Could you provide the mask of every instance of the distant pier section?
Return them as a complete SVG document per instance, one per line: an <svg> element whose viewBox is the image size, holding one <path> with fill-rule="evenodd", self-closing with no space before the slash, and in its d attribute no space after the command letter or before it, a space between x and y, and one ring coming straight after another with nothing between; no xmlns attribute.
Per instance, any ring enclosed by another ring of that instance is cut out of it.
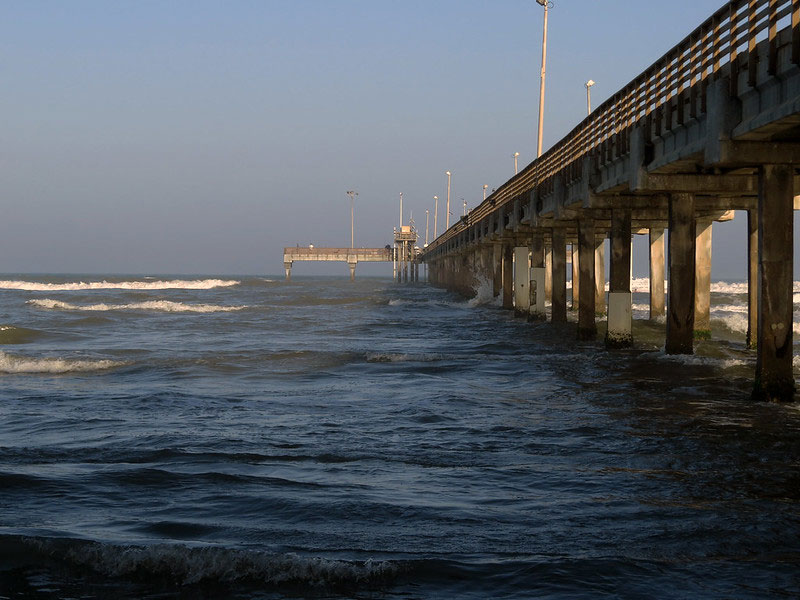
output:
<svg viewBox="0 0 800 600"><path fill-rule="evenodd" d="M287 282L291 280L291 272L294 261L346 262L350 269L350 280L354 281L356 265L360 262L393 262L393 278L398 281L419 281L419 265L418 256L421 250L416 246L417 236L416 230L411 226L405 225L394 231L394 247L387 245L382 248L319 248L312 245L307 246L285 247L283 259Z"/></svg>

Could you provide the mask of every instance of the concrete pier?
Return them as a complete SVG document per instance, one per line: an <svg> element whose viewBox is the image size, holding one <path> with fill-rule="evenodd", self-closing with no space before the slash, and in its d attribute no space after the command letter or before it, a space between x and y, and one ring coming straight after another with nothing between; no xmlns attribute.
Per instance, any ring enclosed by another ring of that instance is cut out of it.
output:
<svg viewBox="0 0 800 600"><path fill-rule="evenodd" d="M748 266L747 264L748 282L748 327L746 337L746 343L747 347L753 349L757 347L758 311L758 290L759 286L758 279L759 272L758 253L758 210L747 210L747 227L748 233L747 244Z"/></svg>
<svg viewBox="0 0 800 600"><path fill-rule="evenodd" d="M758 307L757 345L758 351L753 396L756 400L793 401L795 388L792 367L793 309L792 295L793 281L793 220L794 168L790 165L763 165L759 170L758 221L760 288Z"/></svg>
<svg viewBox="0 0 800 600"><path fill-rule="evenodd" d="M605 236L597 236L595 243L594 263L595 293L595 306L596 314L601 317L606 313L605 271Z"/></svg>
<svg viewBox="0 0 800 600"><path fill-rule="evenodd" d="M586 218L580 220L578 224L579 244L579 307L578 340L590 340L595 338L597 334L595 295L595 251L596 247L594 219Z"/></svg>
<svg viewBox="0 0 800 600"><path fill-rule="evenodd" d="M668 245L669 275L668 298L665 347L667 354L693 354L695 276L695 242L694 195L690 193L676 193L669 196L669 241Z"/></svg>
<svg viewBox="0 0 800 600"><path fill-rule="evenodd" d="M606 348L621 348L631 346L633 342L632 331L632 296L630 286L631 248L630 240L631 236L631 210L624 207L612 209L611 235L610 277L609 286L608 326L605 342Z"/></svg>
<svg viewBox="0 0 800 600"><path fill-rule="evenodd" d="M518 246L514 248L514 304L516 316L523 317L527 317L530 309L530 274L529 257L530 251L528 246Z"/></svg>
<svg viewBox="0 0 800 600"><path fill-rule="evenodd" d="M493 288L493 296L496 297L500 296L502 292L502 285L503 273L502 266L503 262L502 245L498 243L494 243L492 246L492 253L493 257L492 262L492 272L493 276L492 280Z"/></svg>
<svg viewBox="0 0 800 600"><path fill-rule="evenodd" d="M545 304L546 296L546 276L545 253L545 242L543 233L538 233L532 235L531 242L531 253L530 260L531 264L530 277L530 301L529 318L533 321L546 320L546 314Z"/></svg>
<svg viewBox="0 0 800 600"><path fill-rule="evenodd" d="M572 299L571 310L577 311L579 307L580 289L580 251L578 242L571 245L571 260L572 274L571 278L572 290Z"/></svg>
<svg viewBox="0 0 800 600"><path fill-rule="evenodd" d="M505 242L502 246L502 281L503 301L502 306L506 309L513 309L514 290L513 283L513 257L514 245Z"/></svg>
<svg viewBox="0 0 800 600"><path fill-rule="evenodd" d="M665 252L664 227L649 227L649 280L650 302L650 320L657 320L665 315L665 291L664 287L665 277Z"/></svg>
<svg viewBox="0 0 800 600"><path fill-rule="evenodd" d="M566 239L564 230L561 228L553 228L552 233L552 271L551 273L552 285L551 321L555 322L567 322L567 316L566 271Z"/></svg>
<svg viewBox="0 0 800 600"><path fill-rule="evenodd" d="M710 307L711 266L712 256L712 221L696 220L696 229L695 272L695 302L694 339L711 339Z"/></svg>

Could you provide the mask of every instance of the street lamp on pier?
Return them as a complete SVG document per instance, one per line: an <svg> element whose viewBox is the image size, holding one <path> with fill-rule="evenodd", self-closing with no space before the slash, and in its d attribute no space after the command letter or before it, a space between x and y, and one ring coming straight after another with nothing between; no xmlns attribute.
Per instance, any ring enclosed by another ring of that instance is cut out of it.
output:
<svg viewBox="0 0 800 600"><path fill-rule="evenodd" d="M542 151L543 125L545 90L546 60L547 36L548 10L553 4L547 0L536 0L536 2L544 8L543 32L542 55L542 59L540 81L540 95L539 106L538 129L537 152L537 157L541 157Z"/></svg>
<svg viewBox="0 0 800 600"><path fill-rule="evenodd" d="M587 92L587 115L590 115L592 111L591 106L591 98L590 89L596 82L590 79L585 84Z"/></svg>
<svg viewBox="0 0 800 600"><path fill-rule="evenodd" d="M449 229L450 209L450 201L451 179L451 171L446 171L447 179L447 190L446 213L447 211L446 218L446 229Z"/></svg>
<svg viewBox="0 0 800 600"><path fill-rule="evenodd" d="M351 243L350 248L354 248L354 197L358 196L358 192L354 191L355 190L350 190L345 193L350 197L351 209Z"/></svg>
<svg viewBox="0 0 800 600"><path fill-rule="evenodd" d="M430 210L426 209L426 230L425 243L425 247L427 247L429 242L429 214Z"/></svg>
<svg viewBox="0 0 800 600"><path fill-rule="evenodd" d="M516 152L512 155L514 160L514 165L515 175L518 174L518 158L520 154L519 152Z"/></svg>
<svg viewBox="0 0 800 600"><path fill-rule="evenodd" d="M434 238L438 238L438 196L434 196L435 205L434 216Z"/></svg>
<svg viewBox="0 0 800 600"><path fill-rule="evenodd" d="M486 199L486 193L488 186L488 184L484 184L483 187L483 201L487 200Z"/></svg>

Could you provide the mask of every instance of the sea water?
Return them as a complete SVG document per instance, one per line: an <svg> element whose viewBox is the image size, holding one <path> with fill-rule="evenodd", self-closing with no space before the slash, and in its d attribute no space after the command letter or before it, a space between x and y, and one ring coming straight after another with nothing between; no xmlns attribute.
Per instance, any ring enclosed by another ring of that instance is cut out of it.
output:
<svg viewBox="0 0 800 600"><path fill-rule="evenodd" d="M602 348L603 322L596 342L577 342L574 324L529 323L498 307L485 285L471 301L425 285L397 285L385 279L296 278L291 284L271 277L0 276L0 598L784 598L800 596L800 408L749 402L756 355L745 349L746 285L717 281L712 288L712 339L698 342L691 358L664 355L664 323L647 321L647 281L634 281L635 349L609 352Z"/></svg>

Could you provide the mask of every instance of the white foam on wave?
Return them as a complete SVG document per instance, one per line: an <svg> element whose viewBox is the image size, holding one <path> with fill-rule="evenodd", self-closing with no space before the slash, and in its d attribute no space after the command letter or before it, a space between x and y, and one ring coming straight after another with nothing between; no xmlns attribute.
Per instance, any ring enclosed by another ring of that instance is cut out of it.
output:
<svg viewBox="0 0 800 600"><path fill-rule="evenodd" d="M502 297L494 297L493 288L494 288L492 280L485 277L478 277L476 283L475 296L468 301L468 305L472 307L492 305L498 306L502 304Z"/></svg>
<svg viewBox="0 0 800 600"><path fill-rule="evenodd" d="M49 283L14 280L0 280L0 289L12 289L28 291L69 291L117 289L122 290L148 290L181 289L199 290L238 285L241 281L235 280L207 279L201 280L164 280L142 281L137 280L116 282L101 281L97 282L81 282Z"/></svg>
<svg viewBox="0 0 800 600"><path fill-rule="evenodd" d="M746 360L731 358L721 358L693 355L673 355L667 354L663 348L656 353L648 353L647 355L654 355L663 360L668 360L674 362L678 362L687 365L714 366L724 369L740 366L745 366L749 364Z"/></svg>
<svg viewBox="0 0 800 600"><path fill-rule="evenodd" d="M432 362L442 360L442 355L436 354L420 354L398 353L367 353L366 358L367 362L385 362L389 363L402 362Z"/></svg>
<svg viewBox="0 0 800 600"><path fill-rule="evenodd" d="M138 310L165 312L190 312L199 313L230 312L245 309L247 305L235 306L225 306L206 304L188 304L180 302L162 300L146 301L123 304L109 304L103 303L88 305L78 305L54 299L36 299L27 301L27 304L40 308L51 310L78 311L115 311Z"/></svg>
<svg viewBox="0 0 800 600"><path fill-rule="evenodd" d="M53 357L35 358L13 355L0 351L0 373L49 373L54 374L74 372L86 372L109 369L125 365L126 363L109 360L84 360L68 359Z"/></svg>
<svg viewBox="0 0 800 600"><path fill-rule="evenodd" d="M162 544L145 547L127 547L93 544L81 544L68 549L65 557L72 563L87 566L107 576L121 577L144 573L158 577L168 577L185 585L194 584L203 581L232 582L244 580L257 581L273 584L297 584L324 587L344 583L351 584L391 578L397 575L398 567L395 563L379 561L352 562L341 560L297 556L293 554L276 554L210 547L192 548ZM41 543L43 549L52 551L49 544Z"/></svg>

